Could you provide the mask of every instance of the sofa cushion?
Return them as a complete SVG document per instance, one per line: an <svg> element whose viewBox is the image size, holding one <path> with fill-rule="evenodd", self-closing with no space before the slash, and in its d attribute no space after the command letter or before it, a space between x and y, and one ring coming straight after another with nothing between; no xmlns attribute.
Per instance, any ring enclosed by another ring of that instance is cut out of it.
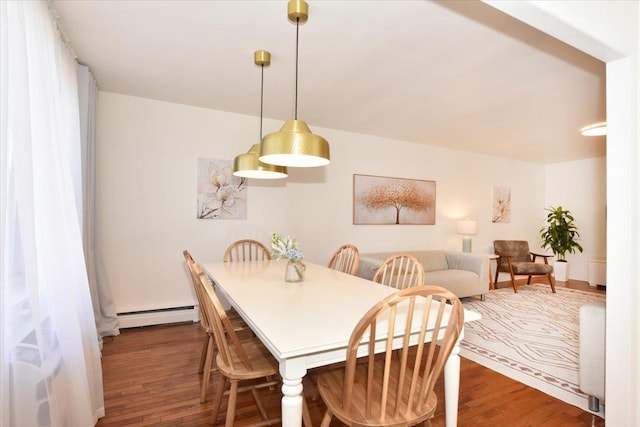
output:
<svg viewBox="0 0 640 427"><path fill-rule="evenodd" d="M416 251L410 251L410 253L420 260L423 266L425 273L435 271L447 270L449 268L446 257L444 251L438 250L420 250Z"/></svg>
<svg viewBox="0 0 640 427"><path fill-rule="evenodd" d="M433 285L443 287L447 289L456 295L469 295L469 289L473 289L478 287L478 275L472 272L463 270L443 270L439 271L434 271L425 273L424 285Z"/></svg>
<svg viewBox="0 0 640 427"><path fill-rule="evenodd" d="M361 256L360 259L358 270L356 274L358 276L364 278L368 280L372 280L374 276L378 269L386 258L382 259L375 257L365 256Z"/></svg>

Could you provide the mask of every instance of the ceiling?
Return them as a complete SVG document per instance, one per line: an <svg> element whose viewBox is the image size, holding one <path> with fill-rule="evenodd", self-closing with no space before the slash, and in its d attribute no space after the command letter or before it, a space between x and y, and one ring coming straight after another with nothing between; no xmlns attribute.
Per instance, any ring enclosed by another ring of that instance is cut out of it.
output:
<svg viewBox="0 0 640 427"><path fill-rule="evenodd" d="M585 125L605 120L605 64L483 3L470 1L382 0L310 0L308 21L300 26L298 117L313 127L329 128L546 164L604 156L606 137L584 137L578 131ZM62 27L80 62L90 66L100 90L256 116L260 115L260 68L253 64L253 52L262 49L272 53L271 65L264 70L264 117L284 121L293 118L295 78L295 25L287 20L287 0L223 1L52 0Z"/></svg>

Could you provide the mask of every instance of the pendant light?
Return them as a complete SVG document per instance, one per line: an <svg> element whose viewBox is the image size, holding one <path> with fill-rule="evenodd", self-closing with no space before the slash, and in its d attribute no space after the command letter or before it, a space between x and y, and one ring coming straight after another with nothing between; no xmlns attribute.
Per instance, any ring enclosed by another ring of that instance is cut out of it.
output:
<svg viewBox="0 0 640 427"><path fill-rule="evenodd" d="M259 161L260 148L260 144L254 144L247 153L241 154L235 157L234 164L233 175L247 178L268 179L278 179L288 177L287 167L268 164ZM270 65L270 60L271 56L269 52L263 50L259 50L254 53L254 64L261 66L261 86L260 109L260 140L262 140L263 102L264 82L264 67Z"/></svg>
<svg viewBox="0 0 640 427"><path fill-rule="evenodd" d="M296 24L296 48L295 89L295 100L294 119L286 121L280 131L266 135L262 141L260 153L260 161L275 165L297 167L314 167L327 165L330 161L329 144L323 137L313 134L305 122L297 119L298 77L298 53L299 25L307 21L308 17L308 4L303 0L289 0L288 5L288 19Z"/></svg>

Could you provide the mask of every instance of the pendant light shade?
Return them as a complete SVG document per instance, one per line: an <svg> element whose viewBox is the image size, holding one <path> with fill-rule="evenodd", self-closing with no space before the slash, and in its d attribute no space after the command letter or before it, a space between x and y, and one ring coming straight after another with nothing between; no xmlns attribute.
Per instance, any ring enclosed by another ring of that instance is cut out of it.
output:
<svg viewBox="0 0 640 427"><path fill-rule="evenodd" d="M322 137L312 133L306 123L300 120L287 120L279 131L265 136L262 143L260 160L266 163L277 165L282 165L294 167L311 167L324 166L330 163L330 154L328 142Z"/></svg>
<svg viewBox="0 0 640 427"><path fill-rule="evenodd" d="M288 176L287 168L282 166L264 163L259 160L260 152L260 144L254 144L247 153L241 154L235 157L233 168L233 175L247 178L264 179L277 179L284 178ZM270 53L263 50L259 50L254 53L254 64L261 66L261 98L260 121L260 139L262 139L263 93L264 79L264 67L270 65Z"/></svg>
<svg viewBox="0 0 640 427"><path fill-rule="evenodd" d="M234 162L234 175L247 178L266 179L275 179L286 178L288 175L286 167L263 163L264 162L259 161L260 145L255 143L247 153L241 154L235 157Z"/></svg>
<svg viewBox="0 0 640 427"><path fill-rule="evenodd" d="M298 77L298 42L299 24L308 21L308 4L302 0L289 0L288 5L288 16L289 20L296 23L296 54L295 85L295 110L294 119L285 122L280 131L269 134L262 139L260 154L260 161L275 165L297 167L311 167L324 166L330 163L330 153L329 144L323 137L313 134L305 122L297 119Z"/></svg>

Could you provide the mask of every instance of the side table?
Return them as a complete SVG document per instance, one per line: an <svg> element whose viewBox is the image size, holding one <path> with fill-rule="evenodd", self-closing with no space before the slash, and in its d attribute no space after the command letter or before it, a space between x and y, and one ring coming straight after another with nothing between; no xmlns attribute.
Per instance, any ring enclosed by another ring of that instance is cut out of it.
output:
<svg viewBox="0 0 640 427"><path fill-rule="evenodd" d="M489 260L489 269L488 275L489 273L489 278L490 290L492 290L496 289L496 284L494 281L494 276L492 273L491 264L492 266L492 261L496 260L496 270L497 268L497 261L499 257L498 255L494 254L488 254Z"/></svg>

